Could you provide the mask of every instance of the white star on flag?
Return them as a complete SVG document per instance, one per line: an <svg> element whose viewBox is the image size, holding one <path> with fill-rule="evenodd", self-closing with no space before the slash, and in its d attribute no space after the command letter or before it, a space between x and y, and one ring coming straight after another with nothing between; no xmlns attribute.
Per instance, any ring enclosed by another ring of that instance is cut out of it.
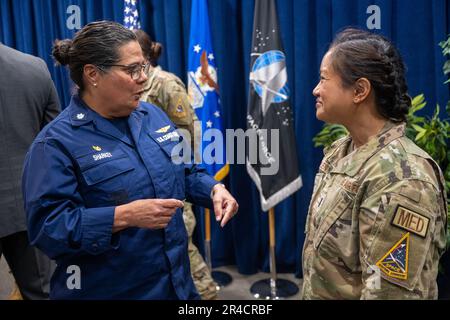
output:
<svg viewBox="0 0 450 320"><path fill-rule="evenodd" d="M220 116L220 112L218 111L217 110L214 114L215 117L219 118Z"/></svg>
<svg viewBox="0 0 450 320"><path fill-rule="evenodd" d="M206 123L208 128L212 128L213 123L211 121L207 121Z"/></svg>
<svg viewBox="0 0 450 320"><path fill-rule="evenodd" d="M201 48L199 44L198 43L195 47L194 45L194 50L197 54L198 53L201 51Z"/></svg>
<svg viewBox="0 0 450 320"><path fill-rule="evenodd" d="M210 60L214 60L214 56L212 53L208 55L208 59Z"/></svg>
<svg viewBox="0 0 450 320"><path fill-rule="evenodd" d="M131 30L140 29L139 13L137 7L137 2L139 1L133 0L125 0L124 5L124 27Z"/></svg>

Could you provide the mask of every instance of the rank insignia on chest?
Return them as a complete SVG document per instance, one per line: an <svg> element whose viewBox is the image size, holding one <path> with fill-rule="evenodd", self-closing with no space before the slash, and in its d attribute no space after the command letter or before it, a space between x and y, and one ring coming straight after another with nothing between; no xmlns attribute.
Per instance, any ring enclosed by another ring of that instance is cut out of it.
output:
<svg viewBox="0 0 450 320"><path fill-rule="evenodd" d="M322 195L318 200L316 204L316 208L319 209L323 202L324 198Z"/></svg>
<svg viewBox="0 0 450 320"><path fill-rule="evenodd" d="M376 263L376 267L377 265L383 273L392 278L406 280L408 276L408 270L409 248L409 239L410 233L408 232Z"/></svg>

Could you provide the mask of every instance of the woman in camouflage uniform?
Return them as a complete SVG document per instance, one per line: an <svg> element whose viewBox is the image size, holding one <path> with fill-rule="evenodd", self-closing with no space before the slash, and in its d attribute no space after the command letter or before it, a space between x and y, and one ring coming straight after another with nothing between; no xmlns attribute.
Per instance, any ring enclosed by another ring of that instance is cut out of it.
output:
<svg viewBox="0 0 450 320"><path fill-rule="evenodd" d="M434 160L405 136L405 120L411 104L405 79L405 68L399 53L386 38L360 30L348 29L339 34L322 60L319 82L313 92L316 99L316 117L325 122L342 124L348 129L349 135L337 141L326 151L316 178L306 226L306 237L303 252L303 299L437 299L437 276L439 259L444 250L447 211L442 172Z"/></svg>
<svg viewBox="0 0 450 320"><path fill-rule="evenodd" d="M197 130L194 129L194 124L198 119L190 103L186 89L182 81L174 74L164 71L156 64L162 50L161 43L153 42L148 34L141 30L134 30L135 33L142 48L144 55L151 65L147 76L148 80L140 100L151 103L161 108L178 128L189 131L191 138L191 145L194 149L194 137L198 138ZM189 238L188 252L189 252L191 272L195 285L203 300L208 300L217 299L217 285L212 278L211 273L198 250L192 241L192 236L196 223L191 203L185 203L183 217Z"/></svg>

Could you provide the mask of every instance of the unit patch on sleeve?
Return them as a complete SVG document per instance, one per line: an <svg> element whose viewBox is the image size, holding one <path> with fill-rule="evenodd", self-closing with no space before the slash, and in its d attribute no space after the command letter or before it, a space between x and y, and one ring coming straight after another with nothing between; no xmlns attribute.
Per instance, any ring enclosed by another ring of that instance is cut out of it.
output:
<svg viewBox="0 0 450 320"><path fill-rule="evenodd" d="M173 109L171 113L173 117L174 116L178 118L184 118L187 116L186 111L183 105L183 101L181 97L179 97L174 110Z"/></svg>
<svg viewBox="0 0 450 320"><path fill-rule="evenodd" d="M406 280L408 277L408 270L409 248L409 239L410 233L408 232L376 263L376 267L377 265L383 273L390 277L398 279Z"/></svg>

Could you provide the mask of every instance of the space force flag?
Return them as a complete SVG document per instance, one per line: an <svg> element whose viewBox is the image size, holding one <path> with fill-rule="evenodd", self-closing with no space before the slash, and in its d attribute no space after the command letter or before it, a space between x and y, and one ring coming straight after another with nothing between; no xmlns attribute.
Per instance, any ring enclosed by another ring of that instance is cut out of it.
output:
<svg viewBox="0 0 450 320"><path fill-rule="evenodd" d="M192 0L190 38L188 56L188 92L191 103L201 123L202 131L205 136L223 137L222 128L222 116L220 102L218 81L215 58L212 46L210 27L206 0ZM201 140L202 163L199 165L206 169L209 174L219 181L223 179L229 172L229 165L226 161L226 157L224 143L222 138L221 142L216 140L209 144ZM220 134L214 134L214 132L220 132Z"/></svg>
<svg viewBox="0 0 450 320"><path fill-rule="evenodd" d="M295 137L294 132L294 121L289 99L290 94L287 81L286 61L279 32L276 9L274 0L255 0L254 23L251 53L249 97L247 119L247 128L256 130L259 153L257 161L251 161L247 149L247 171L259 190L261 199L261 206L264 212L272 208L298 190L302 185L302 180L299 171ZM273 139L272 129L278 129L279 139ZM278 169L274 172L267 170L270 166Z"/></svg>

